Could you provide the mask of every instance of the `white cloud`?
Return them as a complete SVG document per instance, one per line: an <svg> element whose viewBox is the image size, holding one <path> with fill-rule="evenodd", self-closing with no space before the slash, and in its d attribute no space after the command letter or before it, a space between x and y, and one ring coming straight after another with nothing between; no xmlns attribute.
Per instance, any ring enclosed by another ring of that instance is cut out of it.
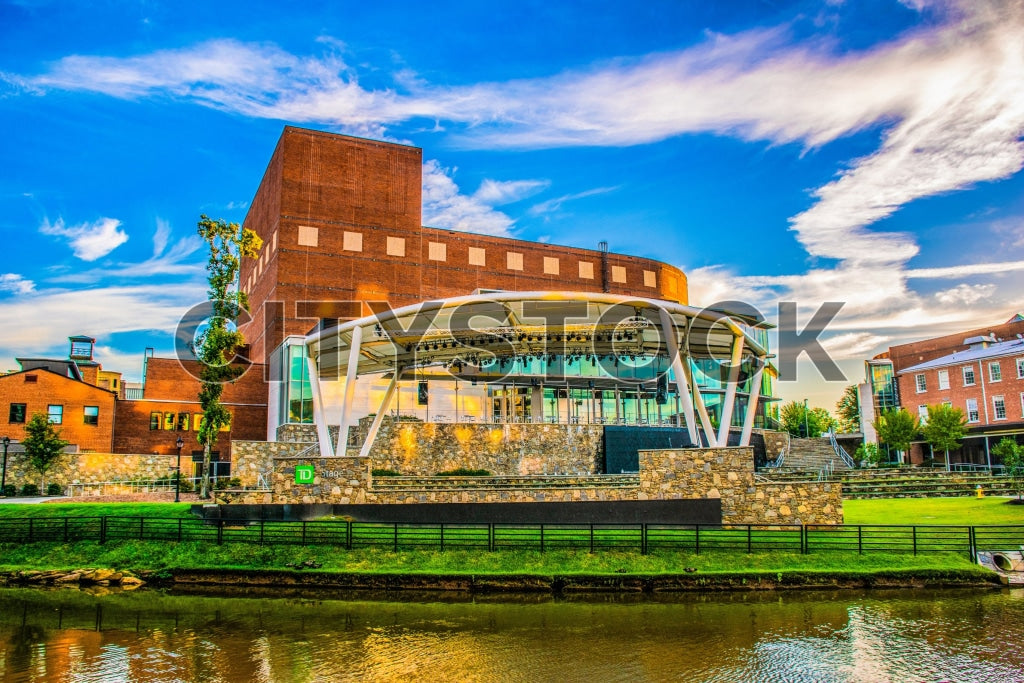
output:
<svg viewBox="0 0 1024 683"><path fill-rule="evenodd" d="M544 180L498 181L489 179L485 179L472 197L489 205L499 205L513 203L533 195L547 188L551 182Z"/></svg>
<svg viewBox="0 0 1024 683"><path fill-rule="evenodd" d="M461 194L452 177L455 171L444 168L435 160L429 160L423 164L423 223L428 226L501 236L508 236L514 222L508 215L494 209L475 195L469 196Z"/></svg>
<svg viewBox="0 0 1024 683"><path fill-rule="evenodd" d="M93 261L109 253L128 240L128 235L120 227L122 222L113 218L102 218L92 223L84 223L72 226L66 226L62 218L58 218L56 222L52 224L45 218L39 229L40 233L47 235L67 237L75 256L83 261Z"/></svg>
<svg viewBox="0 0 1024 683"><path fill-rule="evenodd" d="M996 286L993 284L983 284L975 285L961 284L948 290L935 293L936 300L945 305L960 305L969 306L991 297L996 292Z"/></svg>
<svg viewBox="0 0 1024 683"><path fill-rule="evenodd" d="M25 278L18 274L8 273L4 274L0 274L0 291L6 291L18 294L28 294L35 290L35 283Z"/></svg>
<svg viewBox="0 0 1024 683"><path fill-rule="evenodd" d="M845 359L863 359L870 356L876 349L886 341L886 337L866 332L850 332L835 335L823 340L822 345L831 358L836 360Z"/></svg>
<svg viewBox="0 0 1024 683"><path fill-rule="evenodd" d="M615 191L619 188L617 187L603 187L595 188L577 193L565 195L541 202L531 207L528 212L531 215L541 215L558 211L564 203Z"/></svg>

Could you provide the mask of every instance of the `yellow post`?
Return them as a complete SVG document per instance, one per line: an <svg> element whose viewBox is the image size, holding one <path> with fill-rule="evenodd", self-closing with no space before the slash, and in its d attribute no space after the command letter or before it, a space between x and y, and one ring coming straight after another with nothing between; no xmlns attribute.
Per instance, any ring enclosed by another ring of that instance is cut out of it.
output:
<svg viewBox="0 0 1024 683"><path fill-rule="evenodd" d="M976 494L977 498L982 498L984 497L984 493L981 484L978 484L976 488Z"/></svg>

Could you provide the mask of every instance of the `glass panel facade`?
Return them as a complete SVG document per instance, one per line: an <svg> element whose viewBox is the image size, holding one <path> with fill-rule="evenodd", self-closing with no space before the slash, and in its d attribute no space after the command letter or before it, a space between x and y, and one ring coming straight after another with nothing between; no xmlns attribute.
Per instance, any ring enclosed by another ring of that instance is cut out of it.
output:
<svg viewBox="0 0 1024 683"><path fill-rule="evenodd" d="M302 344L287 347L285 377L282 399L284 403L282 413L287 415L287 423L314 423L313 413L312 390L308 370L306 347Z"/></svg>

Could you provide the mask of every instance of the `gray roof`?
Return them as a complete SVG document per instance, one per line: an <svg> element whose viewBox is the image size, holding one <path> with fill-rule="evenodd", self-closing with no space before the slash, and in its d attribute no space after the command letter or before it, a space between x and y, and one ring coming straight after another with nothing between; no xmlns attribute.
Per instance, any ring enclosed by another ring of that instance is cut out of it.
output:
<svg viewBox="0 0 1024 683"><path fill-rule="evenodd" d="M1016 338L1010 340L993 343L957 352L900 370L897 374L903 374L963 364L976 361L1016 355L1024 356L1024 339Z"/></svg>

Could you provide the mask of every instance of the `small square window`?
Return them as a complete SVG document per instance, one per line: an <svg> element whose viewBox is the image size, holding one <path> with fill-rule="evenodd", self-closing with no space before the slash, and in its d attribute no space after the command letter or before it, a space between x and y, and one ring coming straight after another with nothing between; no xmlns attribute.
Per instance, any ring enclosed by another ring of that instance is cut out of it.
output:
<svg viewBox="0 0 1024 683"><path fill-rule="evenodd" d="M523 271L523 254L516 252L507 252L507 268L511 270Z"/></svg>
<svg viewBox="0 0 1024 683"><path fill-rule="evenodd" d="M163 425L163 429L168 431L172 431L175 429L176 419L176 414L172 412L165 412L164 415Z"/></svg>
<svg viewBox="0 0 1024 683"><path fill-rule="evenodd" d="M47 413L49 422L53 424L62 424L63 414L63 405L48 405Z"/></svg>
<svg viewBox="0 0 1024 683"><path fill-rule="evenodd" d="M543 261L544 267L544 274L553 275L559 275L560 268L559 259L555 257L544 257Z"/></svg>
<svg viewBox="0 0 1024 683"><path fill-rule="evenodd" d="M626 283L627 279L626 272L626 268L622 266L612 266L611 270L612 272L612 278L613 282L618 283Z"/></svg>
<svg viewBox="0 0 1024 683"><path fill-rule="evenodd" d="M343 250L346 251L362 252L363 248L362 241L362 233L357 232L343 231Z"/></svg>
<svg viewBox="0 0 1024 683"><path fill-rule="evenodd" d="M309 226L298 226L298 245L301 246L318 247L318 228Z"/></svg>
<svg viewBox="0 0 1024 683"><path fill-rule="evenodd" d="M469 247L468 252L468 261L469 265L484 266L486 265L486 250L483 248L473 247Z"/></svg>
<svg viewBox="0 0 1024 683"><path fill-rule="evenodd" d="M149 430L159 430L161 426L162 417L162 413L158 412L151 412L150 417Z"/></svg>
<svg viewBox="0 0 1024 683"><path fill-rule="evenodd" d="M593 263L584 261L579 261L579 277L582 279L594 279L593 267Z"/></svg>
<svg viewBox="0 0 1024 683"><path fill-rule="evenodd" d="M916 393L923 393L927 391L926 378L925 374L916 374L915 377Z"/></svg>
<svg viewBox="0 0 1024 683"><path fill-rule="evenodd" d="M177 429L180 431L188 431L189 427L189 413L178 413L177 424Z"/></svg>
<svg viewBox="0 0 1024 683"><path fill-rule="evenodd" d="M9 423L13 423L22 424L26 422L26 411L27 404L23 403L11 403L9 410Z"/></svg>
<svg viewBox="0 0 1024 683"><path fill-rule="evenodd" d="M387 255L398 257L405 257L406 253L406 246L404 238L396 237L387 237Z"/></svg>
<svg viewBox="0 0 1024 683"><path fill-rule="evenodd" d="M98 406L84 406L84 412L83 423L89 425L98 425L98 420L99 410Z"/></svg>
<svg viewBox="0 0 1024 683"><path fill-rule="evenodd" d="M652 288L656 288L657 284L656 272L648 270L643 271L644 282L644 286Z"/></svg>
<svg viewBox="0 0 1024 683"><path fill-rule="evenodd" d="M434 261L439 261L443 262L446 261L446 244L435 242L428 242L428 259Z"/></svg>
<svg viewBox="0 0 1024 683"><path fill-rule="evenodd" d="M25 374L24 379L25 383L37 383L38 379L37 375L31 374Z"/></svg>
<svg viewBox="0 0 1024 683"><path fill-rule="evenodd" d="M202 417L203 417L201 413L196 413L192 415L192 431L199 432L202 422Z"/></svg>

